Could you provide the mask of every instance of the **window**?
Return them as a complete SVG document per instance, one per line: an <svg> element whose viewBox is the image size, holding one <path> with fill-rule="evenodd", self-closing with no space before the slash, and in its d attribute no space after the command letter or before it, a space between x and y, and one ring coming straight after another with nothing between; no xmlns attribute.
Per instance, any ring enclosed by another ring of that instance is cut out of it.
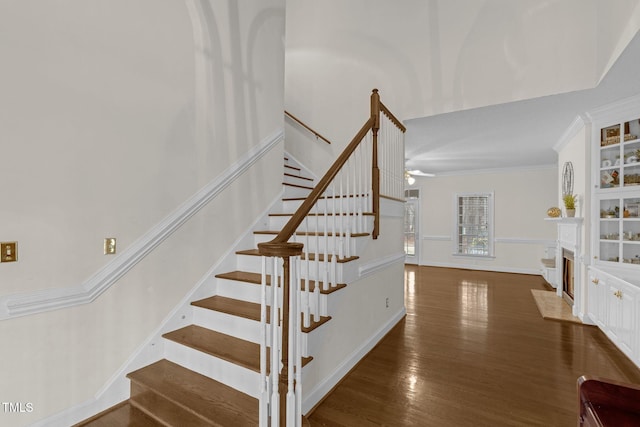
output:
<svg viewBox="0 0 640 427"><path fill-rule="evenodd" d="M456 206L455 255L493 257L493 193L470 193L468 194L457 194L455 200Z"/></svg>

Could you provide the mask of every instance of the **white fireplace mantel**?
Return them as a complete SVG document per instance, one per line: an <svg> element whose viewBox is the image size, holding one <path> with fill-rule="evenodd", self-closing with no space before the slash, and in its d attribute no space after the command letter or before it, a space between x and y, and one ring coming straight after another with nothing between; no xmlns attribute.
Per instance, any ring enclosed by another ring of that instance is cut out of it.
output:
<svg viewBox="0 0 640 427"><path fill-rule="evenodd" d="M581 233L583 218L571 218L563 217L561 218L545 218L545 220L557 223L556 272L556 281L557 285L556 290L557 295L562 298L563 291L562 287L563 279L563 273L562 269L563 261L563 249L573 252L575 260L573 264L574 292L573 300L574 300L572 311L573 315L582 319L584 311L584 303L583 299L585 294L581 277L582 252Z"/></svg>

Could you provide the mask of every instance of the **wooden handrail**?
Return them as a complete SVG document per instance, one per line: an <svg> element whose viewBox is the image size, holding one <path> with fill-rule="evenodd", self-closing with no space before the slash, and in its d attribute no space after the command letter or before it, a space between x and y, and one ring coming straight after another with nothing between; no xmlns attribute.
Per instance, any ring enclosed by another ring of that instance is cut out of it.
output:
<svg viewBox="0 0 640 427"><path fill-rule="evenodd" d="M381 101L380 103L380 108L391 121L404 133L406 132L406 128Z"/></svg>
<svg viewBox="0 0 640 427"><path fill-rule="evenodd" d="M290 306L289 295L295 295L293 289L299 289L299 284L292 282L291 258L302 255L304 245L299 242L288 242L324 195L350 159L358 156L356 151L361 144L369 142L367 136L371 131L371 177L370 200L374 218L372 238L377 239L379 232L380 200L380 169L378 163L378 132L381 127L381 114L385 114L394 125L404 133L406 129L388 109L380 101L378 90L374 89L371 95L371 110L370 117L320 180L275 238L268 242L258 243L259 254L265 257L275 257L282 258L282 278L280 282L282 287L281 324L280 373L272 379L277 382L277 392L279 396L279 406L277 424L282 427L287 426L287 405L293 405L288 399L292 389L296 388L293 380L288 376L293 372L295 363L289 366L289 348L292 344L289 340L289 318ZM285 110L285 114L328 143L330 142L291 114ZM346 236L346 256L349 257L351 231L348 225ZM277 301L277 289L274 288L272 309L276 311ZM295 307L291 313L294 319L300 316ZM329 256L325 246L324 263L328 262ZM335 262L342 249L342 245L337 253L331 259ZM272 280L272 285L277 286L278 280ZM340 183L340 197L342 197L342 183ZM263 273L263 287L267 286ZM369 190L358 190L366 193L367 199ZM277 341L275 328L273 341ZM363 165L364 170L368 170L369 165ZM319 296L319 286L314 290ZM341 206L339 215L344 215ZM354 198L361 193L353 193ZM292 308L297 303L293 299ZM275 426L277 418L272 418ZM274 263L274 272L278 269ZM363 211L359 211L360 219ZM274 321L272 326L277 327ZM325 219L327 214L325 206ZM316 260L321 257L316 255Z"/></svg>
<svg viewBox="0 0 640 427"><path fill-rule="evenodd" d="M319 199L326 190L331 182L372 127L375 118L370 117L353 139L347 147L337 159L327 172L314 188L298 209L274 239L269 242L259 244L260 253L263 254L270 245L286 243L291 237Z"/></svg>
<svg viewBox="0 0 640 427"><path fill-rule="evenodd" d="M326 143L331 144L331 141L326 138L306 124L301 120L287 111L285 109L284 113L293 120L295 121L312 133L317 137L315 138L319 138L326 142Z"/></svg>

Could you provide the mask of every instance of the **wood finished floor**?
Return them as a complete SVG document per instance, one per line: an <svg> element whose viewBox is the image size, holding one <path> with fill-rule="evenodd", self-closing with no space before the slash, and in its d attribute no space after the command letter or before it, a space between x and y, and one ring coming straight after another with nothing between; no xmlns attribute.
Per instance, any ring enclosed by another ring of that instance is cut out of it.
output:
<svg viewBox="0 0 640 427"><path fill-rule="evenodd" d="M575 426L577 422L577 402L576 381L583 373L640 384L640 371L595 327L542 319L529 289L545 289L543 278L537 276L425 267L406 266L405 283L407 316L380 342L315 410L304 424L313 426Z"/></svg>

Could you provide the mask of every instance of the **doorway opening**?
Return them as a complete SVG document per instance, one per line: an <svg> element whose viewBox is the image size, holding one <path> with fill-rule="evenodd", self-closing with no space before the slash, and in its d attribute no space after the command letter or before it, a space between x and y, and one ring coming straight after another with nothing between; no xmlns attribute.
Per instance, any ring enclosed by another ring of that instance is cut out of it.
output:
<svg viewBox="0 0 640 427"><path fill-rule="evenodd" d="M419 265L419 221L419 189L410 189L405 191L405 201L406 199L404 217L404 241L405 263Z"/></svg>

